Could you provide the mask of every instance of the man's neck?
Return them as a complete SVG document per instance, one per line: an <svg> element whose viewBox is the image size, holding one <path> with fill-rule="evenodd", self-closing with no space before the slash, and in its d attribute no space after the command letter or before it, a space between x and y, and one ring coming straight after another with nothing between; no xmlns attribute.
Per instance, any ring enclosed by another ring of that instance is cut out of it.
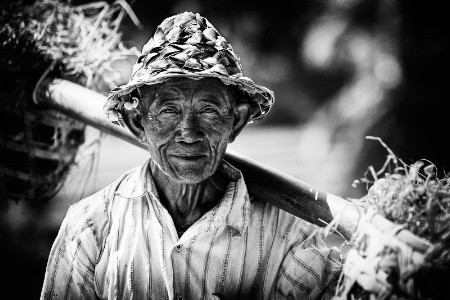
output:
<svg viewBox="0 0 450 300"><path fill-rule="evenodd" d="M157 189L161 203L165 206L172 218L178 231L184 231L215 206L222 198L228 184L226 177L217 172L209 178L201 182L193 184L184 183L173 180L165 174L151 161L150 167L153 179Z"/></svg>

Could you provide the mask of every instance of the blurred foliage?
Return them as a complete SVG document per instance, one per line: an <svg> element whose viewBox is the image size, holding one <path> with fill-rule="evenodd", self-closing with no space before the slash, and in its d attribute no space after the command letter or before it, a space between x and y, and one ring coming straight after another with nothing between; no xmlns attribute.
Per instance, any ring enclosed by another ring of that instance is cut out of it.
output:
<svg viewBox="0 0 450 300"><path fill-rule="evenodd" d="M415 1L368 0L326 1L254 1L215 1L199 0L177 1L137 1L132 4L138 18L144 25L145 30L137 31L129 20L123 24L124 36L134 41L139 48L147 41L158 24L167 16L188 10L200 12L208 18L231 43L241 58L246 75L275 91L277 101L273 109L264 121L256 126L284 124L301 125L307 123L318 109L336 99L342 89L358 76L360 68L369 58L364 57L359 61L348 61L352 50L348 48L356 43L368 43L369 51L376 47L390 55L384 64L378 64L379 72L384 70L384 76L379 80L392 80L395 84L389 88L381 108L387 107L375 122L366 128L364 134L381 137L400 156L411 163L422 158L428 158L438 166L439 172L450 169L449 154L450 143L443 142L434 136L444 133L446 127L445 102L448 62L449 46L445 23L445 10L442 4L435 2L425 5ZM304 54L311 40L307 37L327 18L332 21L328 27L324 26L322 38L311 51L319 54L329 52L329 58L321 65L311 63ZM364 143L355 173L358 177L364 170L368 160L382 165L384 158L383 151L372 143ZM360 47L354 47L357 56Z"/></svg>

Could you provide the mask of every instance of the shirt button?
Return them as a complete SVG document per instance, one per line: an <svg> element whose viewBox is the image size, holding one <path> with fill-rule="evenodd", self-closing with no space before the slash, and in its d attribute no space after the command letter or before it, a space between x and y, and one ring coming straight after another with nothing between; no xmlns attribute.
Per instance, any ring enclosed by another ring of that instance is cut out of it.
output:
<svg viewBox="0 0 450 300"><path fill-rule="evenodd" d="M183 300L183 297L181 295L177 295L176 298L178 300Z"/></svg>
<svg viewBox="0 0 450 300"><path fill-rule="evenodd" d="M181 245L177 245L176 247L176 251L179 253L181 250ZM180 295L179 297L181 297L180 299L182 299L182 297ZM178 296L177 295L177 300L178 298Z"/></svg>

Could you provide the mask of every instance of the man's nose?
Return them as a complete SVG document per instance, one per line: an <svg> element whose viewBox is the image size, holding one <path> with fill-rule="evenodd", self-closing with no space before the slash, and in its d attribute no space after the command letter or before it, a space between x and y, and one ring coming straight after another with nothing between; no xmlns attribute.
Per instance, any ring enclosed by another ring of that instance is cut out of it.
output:
<svg viewBox="0 0 450 300"><path fill-rule="evenodd" d="M177 142L193 143L197 141L201 141L203 138L203 133L200 128L197 117L195 112L191 111L186 111L188 112L183 113L178 128L178 133L176 139Z"/></svg>

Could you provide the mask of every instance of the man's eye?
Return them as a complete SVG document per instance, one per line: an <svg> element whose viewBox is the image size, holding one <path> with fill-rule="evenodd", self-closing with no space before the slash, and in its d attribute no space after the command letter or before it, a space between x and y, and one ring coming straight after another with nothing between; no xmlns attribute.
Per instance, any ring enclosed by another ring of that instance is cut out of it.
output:
<svg viewBox="0 0 450 300"><path fill-rule="evenodd" d="M217 113L217 110L213 108L204 108L202 111L201 109L201 113Z"/></svg>
<svg viewBox="0 0 450 300"><path fill-rule="evenodd" d="M162 109L160 112L160 113L169 114L175 114L178 112L174 109L170 108L165 108L166 109Z"/></svg>

